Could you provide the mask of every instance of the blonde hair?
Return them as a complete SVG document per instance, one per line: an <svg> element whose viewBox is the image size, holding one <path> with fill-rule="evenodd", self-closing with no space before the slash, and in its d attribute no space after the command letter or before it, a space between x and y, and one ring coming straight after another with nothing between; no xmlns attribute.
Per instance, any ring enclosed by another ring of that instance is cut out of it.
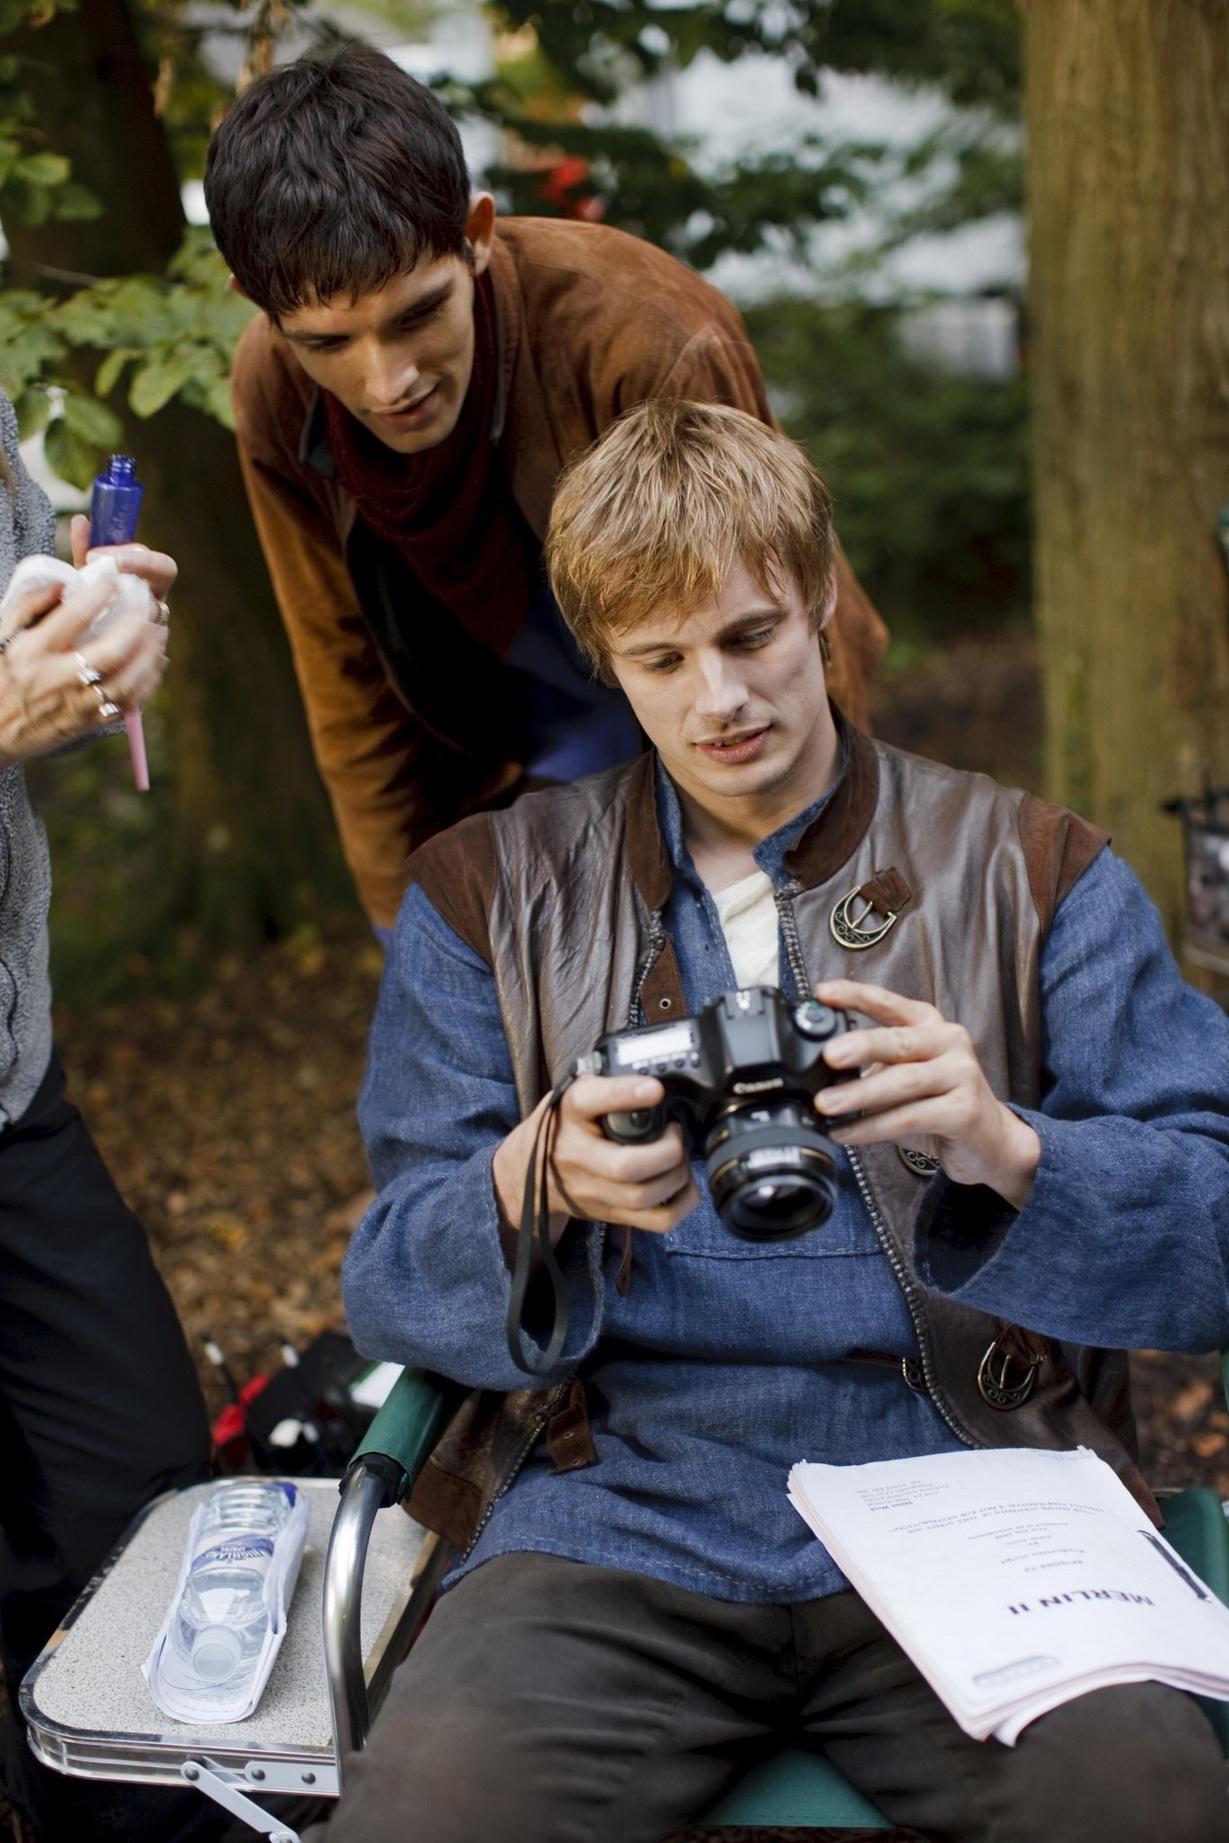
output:
<svg viewBox="0 0 1229 1843"><path fill-rule="evenodd" d="M546 557L553 593L572 633L603 676L609 678L609 643L664 608L683 619L707 598L718 593L734 564L741 561L762 588L773 593L785 578L795 583L817 629L831 605L835 551L830 494L816 469L796 444L748 414L724 406L658 399L641 403L624 415L560 477L546 538Z"/></svg>

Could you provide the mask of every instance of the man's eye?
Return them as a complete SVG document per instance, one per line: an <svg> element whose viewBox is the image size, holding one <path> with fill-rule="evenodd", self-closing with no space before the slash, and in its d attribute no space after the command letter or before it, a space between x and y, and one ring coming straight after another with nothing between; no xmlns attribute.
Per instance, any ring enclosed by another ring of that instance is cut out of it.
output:
<svg viewBox="0 0 1229 1843"><path fill-rule="evenodd" d="M414 310L403 316L400 325L401 331L410 331L429 322L438 314L443 303L437 302L421 310Z"/></svg>
<svg viewBox="0 0 1229 1843"><path fill-rule="evenodd" d="M679 662L679 655L666 655L653 659L644 661L645 669L656 674L660 674L672 671Z"/></svg>
<svg viewBox="0 0 1229 1843"><path fill-rule="evenodd" d="M744 633L738 637L738 644L745 649L754 650L769 643L775 635L776 629L774 625L766 628Z"/></svg>

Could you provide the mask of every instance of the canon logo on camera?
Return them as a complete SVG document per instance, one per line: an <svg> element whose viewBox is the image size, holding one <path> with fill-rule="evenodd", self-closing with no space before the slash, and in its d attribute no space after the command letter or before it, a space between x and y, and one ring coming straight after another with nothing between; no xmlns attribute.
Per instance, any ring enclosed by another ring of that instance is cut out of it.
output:
<svg viewBox="0 0 1229 1843"><path fill-rule="evenodd" d="M754 1094L778 1089L784 1087L784 1080L778 1077L754 1082L733 1082L732 1091L739 1094Z"/></svg>

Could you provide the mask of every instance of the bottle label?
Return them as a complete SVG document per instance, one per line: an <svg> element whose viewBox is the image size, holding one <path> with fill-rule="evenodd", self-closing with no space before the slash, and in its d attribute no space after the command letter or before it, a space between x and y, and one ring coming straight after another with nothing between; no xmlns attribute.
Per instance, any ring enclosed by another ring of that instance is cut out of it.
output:
<svg viewBox="0 0 1229 1843"><path fill-rule="evenodd" d="M262 1561L271 1559L273 1552L273 1543L263 1537L249 1536L234 1541L221 1543L201 1552L192 1563L193 1571L201 1567L223 1562Z"/></svg>

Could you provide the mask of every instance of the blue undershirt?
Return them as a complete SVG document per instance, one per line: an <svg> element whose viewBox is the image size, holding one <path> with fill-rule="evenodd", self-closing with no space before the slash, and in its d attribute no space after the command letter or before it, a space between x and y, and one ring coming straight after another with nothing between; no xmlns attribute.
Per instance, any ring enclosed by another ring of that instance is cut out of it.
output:
<svg viewBox="0 0 1229 1843"><path fill-rule="evenodd" d="M545 580L541 580L526 616L504 659L509 671L521 675L527 734L525 774L539 780L569 782L627 760L642 746L639 727L621 688L600 682L564 621Z"/></svg>

